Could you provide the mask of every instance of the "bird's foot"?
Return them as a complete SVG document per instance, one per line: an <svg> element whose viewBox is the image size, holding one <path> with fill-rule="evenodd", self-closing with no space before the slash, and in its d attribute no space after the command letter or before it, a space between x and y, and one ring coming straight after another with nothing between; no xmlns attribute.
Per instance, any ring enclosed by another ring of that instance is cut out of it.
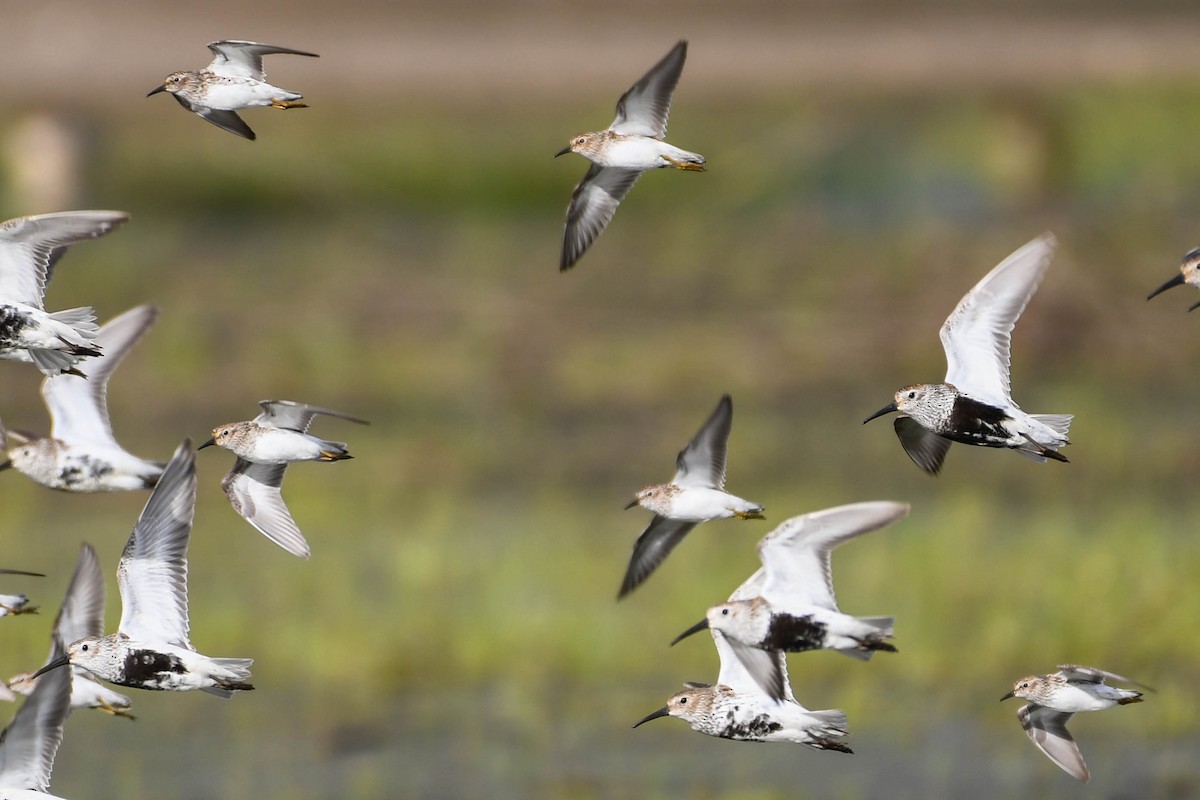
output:
<svg viewBox="0 0 1200 800"><path fill-rule="evenodd" d="M749 520L753 519L764 520L766 519L762 513L753 511L740 511L734 510L734 514L738 519L745 520Z"/></svg>
<svg viewBox="0 0 1200 800"><path fill-rule="evenodd" d="M123 709L115 706L105 701L99 701L98 710L116 717L124 717L134 721L137 718Z"/></svg>
<svg viewBox="0 0 1200 800"><path fill-rule="evenodd" d="M706 171L705 167L701 164L683 161L664 155L661 157L670 165L676 169L690 171L697 171L701 172Z"/></svg>
<svg viewBox="0 0 1200 800"><path fill-rule="evenodd" d="M300 102L276 99L272 99L271 107L283 110L294 108L304 108L308 107L307 104Z"/></svg>

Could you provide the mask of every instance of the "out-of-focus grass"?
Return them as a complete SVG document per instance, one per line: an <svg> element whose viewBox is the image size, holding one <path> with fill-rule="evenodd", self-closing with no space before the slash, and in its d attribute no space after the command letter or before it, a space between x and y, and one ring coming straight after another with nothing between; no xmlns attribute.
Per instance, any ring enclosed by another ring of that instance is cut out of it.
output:
<svg viewBox="0 0 1200 800"><path fill-rule="evenodd" d="M563 210L584 163L550 156L611 98L580 98L569 108L423 106L362 112L329 106L289 115L254 114L258 143L239 142L171 109L141 107L118 122L96 118L86 195L78 205L130 209L134 221L113 236L75 248L57 269L49 305L95 304L103 319L142 301L160 304L162 320L112 381L110 407L118 437L136 453L165 457L181 438L254 413L259 398L307 400L371 418L371 429L321 419L317 432L350 442L356 461L291 468L283 492L315 552L309 564L287 557L237 518L217 488L227 454L200 452L201 492L190 566L195 643L210 655L253 656L260 694L296 696L282 722L337 732L348 718L377 722L399 703L412 717L404 723L436 739L450 724L420 694L481 693L492 702L462 740L474 759L487 745L486 723L514 731L536 752L553 748L551 720L618 729L658 706L682 680L712 680L717 660L702 636L668 649L667 643L755 569L754 542L785 517L840 503L887 498L912 502L910 519L837 551L834 567L842 607L852 614L896 614L899 654L860 664L828 652L791 658L796 694L810 707L844 707L866 735L914 730L933 713L1015 727L993 702L1017 676L1074 660L1132 674L1162 690L1124 723L1140 737L1196 735L1190 703L1200 599L1192 589L1200 564L1194 521L1197 332L1182 289L1143 303L1196 241L1198 88L1138 85L1045 94L739 98L708 105L694 94L672 114L672 140L709 156L707 175L652 173L629 195L608 231L569 276L555 273ZM1070 465L1029 463L1012 454L953 447L943 477L929 480L905 459L886 420L860 425L900 385L944 374L936 330L959 297L996 262L1046 228L1060 235L1061 253L1014 335L1014 397L1031 412L1076 412ZM6 473L0 485L5 566L46 569L48 580L19 584L45 607L41 618L4 620L0 665L12 671L36 664L81 539L96 543L109 575L145 497L60 497ZM619 510L637 486L670 477L674 455L726 390L736 399L728 488L767 505L770 522L701 525L643 588L618 605L614 594L645 512ZM45 427L32 370L1 364L0 419L17 427ZM115 583L110 582L109 630L117 624ZM356 772L365 797L380 777Z"/></svg>

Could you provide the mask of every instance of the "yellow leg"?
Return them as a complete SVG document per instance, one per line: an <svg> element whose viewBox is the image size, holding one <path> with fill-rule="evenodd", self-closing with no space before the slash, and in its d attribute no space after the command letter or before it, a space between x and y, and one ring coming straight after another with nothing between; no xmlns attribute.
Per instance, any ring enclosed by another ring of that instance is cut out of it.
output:
<svg viewBox="0 0 1200 800"><path fill-rule="evenodd" d="M763 514L755 512L741 512L735 510L734 513L736 517L742 520L759 519L766 519Z"/></svg>
<svg viewBox="0 0 1200 800"><path fill-rule="evenodd" d="M661 157L672 166L677 169L689 171L707 171L703 165L690 162L683 162L664 155Z"/></svg>
<svg viewBox="0 0 1200 800"><path fill-rule="evenodd" d="M307 104L293 101L273 99L271 105L273 107L279 109L302 108L308 107Z"/></svg>
<svg viewBox="0 0 1200 800"><path fill-rule="evenodd" d="M107 713L115 717L124 717L133 720L137 718L135 716L120 708L114 706L104 701L100 701L100 704L96 707L102 712Z"/></svg>

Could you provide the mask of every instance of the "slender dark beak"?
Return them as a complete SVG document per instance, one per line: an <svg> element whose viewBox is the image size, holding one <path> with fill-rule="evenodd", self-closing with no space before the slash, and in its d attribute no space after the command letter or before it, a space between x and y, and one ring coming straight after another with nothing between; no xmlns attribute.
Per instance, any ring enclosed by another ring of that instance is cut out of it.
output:
<svg viewBox="0 0 1200 800"><path fill-rule="evenodd" d="M632 727L635 728L651 720L662 717L669 716L669 710L667 706L661 708L643 718Z"/></svg>
<svg viewBox="0 0 1200 800"><path fill-rule="evenodd" d="M1196 309L1196 308L1200 307L1200 302L1197 302L1188 308L1189 312Z"/></svg>
<svg viewBox="0 0 1200 800"><path fill-rule="evenodd" d="M706 617L679 635L671 642L671 647L683 639L709 627L709 623Z"/></svg>
<svg viewBox="0 0 1200 800"><path fill-rule="evenodd" d="M558 152L555 155L556 158L567 153L571 152L571 148L569 145Z"/></svg>
<svg viewBox="0 0 1200 800"><path fill-rule="evenodd" d="M205 448L216 444L214 439L212 437L197 447L197 450Z"/></svg>
<svg viewBox="0 0 1200 800"><path fill-rule="evenodd" d="M1184 283L1184 277L1181 273L1176 275L1171 279L1156 289L1147 296L1147 300L1151 299L1155 296L1169 289Z"/></svg>
<svg viewBox="0 0 1200 800"><path fill-rule="evenodd" d="M1015 697L1015 693L1013 691L1009 691L1008 693L1003 696L1000 700L1000 703L1008 699Z"/></svg>
<svg viewBox="0 0 1200 800"><path fill-rule="evenodd" d="M52 661L43 666L30 676L31 680L36 678L49 671L70 664L69 659L65 654L59 658Z"/></svg>
<svg viewBox="0 0 1200 800"><path fill-rule="evenodd" d="M3 471L12 467L13 465L11 460L6 460L0 463L0 471Z"/></svg>
<svg viewBox="0 0 1200 800"><path fill-rule="evenodd" d="M898 410L895 402L893 401L868 417L863 421L863 425L876 418L889 413L895 412Z"/></svg>
<svg viewBox="0 0 1200 800"><path fill-rule="evenodd" d="M161 92L165 92L165 84L163 84L158 86L154 89L147 93L146 97L149 97Z"/></svg>
<svg viewBox="0 0 1200 800"><path fill-rule="evenodd" d="M624 506L624 510L628 510L638 505L638 500L636 497Z"/></svg>

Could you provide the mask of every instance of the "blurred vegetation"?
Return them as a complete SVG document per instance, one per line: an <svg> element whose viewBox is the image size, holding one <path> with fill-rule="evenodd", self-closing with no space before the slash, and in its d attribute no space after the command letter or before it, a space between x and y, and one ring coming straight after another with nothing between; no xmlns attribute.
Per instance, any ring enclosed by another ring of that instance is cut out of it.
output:
<svg viewBox="0 0 1200 800"><path fill-rule="evenodd" d="M104 240L75 247L57 269L48 305L94 304L103 320L143 301L160 305L161 321L113 379L109 404L118 438L138 455L166 457L180 439L253 414L263 397L313 402L372 419L370 430L321 419L314 431L349 443L356 461L292 467L283 494L314 549L311 563L289 558L236 517L218 488L228 454L200 452L201 494L191 554L193 641L210 656L254 656L257 692L230 701L135 694L136 725L80 713L72 720L53 786L63 796L313 796L798 797L797 775L837 797L879 796L862 773L890 783L893 797L1062 791L1066 780L1019 735L1011 706L994 703L1016 677L1067 661L1099 665L1157 686L1149 703L1079 724L1096 781L1146 797L1183 796L1197 784L1186 754L1200 738L1195 698L1200 547L1195 532L1197 333L1190 287L1144 302L1200 236L1200 83L981 93L853 94L706 99L688 85L672 116L671 141L709 156L708 174L648 174L572 273L556 274L563 211L584 161L550 157L572 133L608 124L612 97L583 93L553 106L421 104L246 113L260 141L240 142L162 102L107 117L66 117L87 141L87 174L76 206L128 209L132 223ZM844 611L896 615L899 653L862 664L828 653L791 657L792 684L806 706L848 710L858 752L854 760L704 740L674 720L626 731L686 680L712 680L717 660L701 638L665 645L756 568L755 542L787 516L870 498L910 501L909 519L837 551L833 566ZM1035 465L1013 454L956 446L940 478L928 479L905 458L887 421L859 424L900 386L945 374L936 330L964 292L1011 251L1047 228L1060 236L1060 255L1014 333L1014 397L1027 411L1076 413L1068 464ZM110 574L145 496L60 497L8 472L0 481L5 566L45 570L49 578L5 581L43 604L42 617L5 620L0 664L10 672L36 665L81 540L95 543ZM632 544L649 517L620 508L638 486L670 477L674 457L724 391L735 397L728 488L766 505L769 522L704 524L634 596L613 600ZM47 427L31 368L0 364L4 424L39 431ZM969 782L952 753L987 752ZM162 739L184 750L148 761L138 753ZM42 212L11 196L5 216ZM112 580L108 630L120 616Z"/></svg>

